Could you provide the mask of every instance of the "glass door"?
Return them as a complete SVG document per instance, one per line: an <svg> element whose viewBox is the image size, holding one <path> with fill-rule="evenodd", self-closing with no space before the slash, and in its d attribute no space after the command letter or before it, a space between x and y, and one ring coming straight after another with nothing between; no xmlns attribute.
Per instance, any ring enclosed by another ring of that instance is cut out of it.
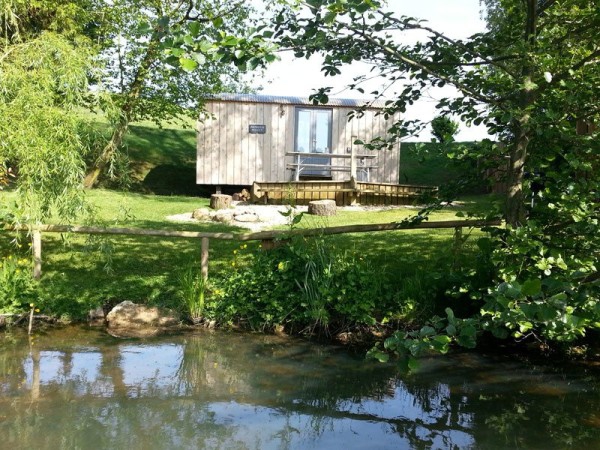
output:
<svg viewBox="0 0 600 450"><path fill-rule="evenodd" d="M300 108L296 108L296 115L295 152L310 153L305 157L300 156L296 159L300 169L299 176L307 176L331 177L331 157L315 156L315 154L327 154L331 153L331 132L332 110L328 109ZM304 163L307 167L301 167Z"/></svg>

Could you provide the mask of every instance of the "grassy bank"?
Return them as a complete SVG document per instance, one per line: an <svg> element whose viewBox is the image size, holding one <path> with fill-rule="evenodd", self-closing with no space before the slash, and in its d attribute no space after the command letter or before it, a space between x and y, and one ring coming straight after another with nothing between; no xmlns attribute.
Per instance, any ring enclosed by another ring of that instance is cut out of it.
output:
<svg viewBox="0 0 600 450"><path fill-rule="evenodd" d="M108 301L129 300L178 308L181 302L179 278L189 265L199 269L200 245L198 240L169 238L116 236L90 239L80 235L63 236L47 233L43 241L44 273L41 283L42 296L39 303L45 311L80 319L90 309ZM350 253L368 262L388 279L399 281L423 270L452 249L452 230L411 230L334 236L327 239L328 246L337 253ZM112 226L241 233L245 230L220 224L208 223L185 224L169 222L166 216L187 212L206 205L208 200L190 197L163 196L95 190L88 194L89 200L96 208L94 223ZM210 257L210 276L218 278L238 269L249 258L259 252L259 243L252 242L242 250L239 242L211 240ZM383 211L343 212L325 221L307 217L299 224L303 227L328 226L363 223L382 223L400 220L414 213L416 209L403 208ZM28 250L25 239L21 242L22 248L16 248L11 241L14 237L11 233L0 233L0 247L3 255L17 253L20 258L28 258ZM464 206L435 214L431 220L449 220L455 218L456 212L478 205L474 199Z"/></svg>
<svg viewBox="0 0 600 450"><path fill-rule="evenodd" d="M360 309L367 303L371 309L366 320L403 315L406 320L417 320L422 309L424 318L435 305L435 299L443 289L443 279L448 266L455 266L457 259L475 255L473 239L469 239L457 249L452 230L407 230L401 231L340 235L294 243L288 251L265 256L255 241L246 246L236 241L211 240L210 255L211 292L227 292L234 297L241 291L243 295L233 307L232 317L256 300L258 306L241 318L248 319L250 313L273 323L280 319L271 317L270 307L282 314L282 320L287 320L286 309L296 310L318 300L329 304L307 309L308 319L318 322L325 320L322 314L332 314L322 309L350 299L352 304L347 306L349 316L366 317ZM105 304L126 300L175 308L183 308L185 287L181 277L190 267L197 275L200 265L200 241L189 239L120 236L92 237L46 233L43 242L43 276L38 288L29 295L24 287L21 302L25 308L33 301L43 312L75 319L84 318L89 310ZM140 228L242 233L243 229L216 223L174 223L167 220L167 216L188 212L208 204L205 194L195 186L195 131L173 127L158 128L148 123L132 125L125 141L125 152L130 163L131 191L99 189L88 192L88 199L96 211L86 224ZM401 165L402 181L417 184L436 184L461 176L460 167L453 167L433 151L423 158L423 149L411 144L404 144ZM409 207L377 211L340 211L338 215L326 219L307 216L296 226L305 228L400 221L416 213L418 209ZM0 250L3 256L14 255L18 261L30 261L26 238L15 246L13 233L0 233ZM458 212L479 208L490 199L475 197L464 200L462 205L434 213L430 220L453 220ZM276 292L282 285L287 290L271 297L267 306L259 303L266 298L263 293ZM287 297L290 291L296 291L292 303L279 305L279 297ZM316 277L313 261L321 262L319 279L309 280L308 275ZM5 206L10 200L11 192L0 192L0 198ZM96 125L97 130L106 135L107 125L100 120ZM208 302L222 302L230 300L209 295ZM273 273L273 279L263 275Z"/></svg>

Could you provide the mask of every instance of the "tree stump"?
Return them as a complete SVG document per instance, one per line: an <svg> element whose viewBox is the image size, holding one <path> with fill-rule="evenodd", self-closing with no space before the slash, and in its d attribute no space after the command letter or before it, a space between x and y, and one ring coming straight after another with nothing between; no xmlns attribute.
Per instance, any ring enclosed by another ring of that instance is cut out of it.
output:
<svg viewBox="0 0 600 450"><path fill-rule="evenodd" d="M336 204L334 200L318 200L314 201L310 201L308 205L308 213L313 215L322 216L332 216L336 214Z"/></svg>
<svg viewBox="0 0 600 450"><path fill-rule="evenodd" d="M232 196L223 194L212 194L210 201L210 208L217 210L220 209L226 209L231 206Z"/></svg>

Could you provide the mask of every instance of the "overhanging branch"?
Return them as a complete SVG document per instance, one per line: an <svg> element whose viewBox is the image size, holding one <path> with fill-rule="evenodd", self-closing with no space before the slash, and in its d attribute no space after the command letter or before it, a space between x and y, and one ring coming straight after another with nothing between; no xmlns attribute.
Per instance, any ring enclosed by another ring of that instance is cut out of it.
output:
<svg viewBox="0 0 600 450"><path fill-rule="evenodd" d="M385 52L393 56L408 65L412 67L423 71L429 75L433 76L453 86L465 94L481 102L488 104L492 104L502 109L504 109L497 99L485 96L480 93L473 90L464 84L437 72L425 64L414 60L388 45L383 45L380 43L370 35L360 30L354 30L354 33L357 34L370 43L380 48Z"/></svg>

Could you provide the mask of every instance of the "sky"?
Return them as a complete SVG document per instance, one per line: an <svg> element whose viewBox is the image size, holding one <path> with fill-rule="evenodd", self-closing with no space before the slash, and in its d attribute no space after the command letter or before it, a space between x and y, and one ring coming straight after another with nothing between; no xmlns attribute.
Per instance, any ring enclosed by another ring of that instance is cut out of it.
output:
<svg viewBox="0 0 600 450"><path fill-rule="evenodd" d="M369 98L346 88L347 84L351 82L353 77L366 72L370 66L358 63L342 68L342 74L335 77L324 77L320 71L320 59L295 59L291 53L281 53L281 61L276 61L268 67L263 78L261 94L271 95L307 97L320 87L333 86L331 97L348 98ZM481 18L480 0L389 0L387 10L393 11L397 15L404 15L427 20L429 25L453 38L465 38L473 34L484 30L485 24ZM435 117L436 113L434 106L436 98L453 94L450 87L442 90L431 90L428 94L431 98L423 100L412 106L405 116L407 119L416 118L429 121ZM461 125L457 140L475 140L488 136L484 128ZM428 141L432 135L426 130L419 136L406 139L408 141ZM368 86L368 92L379 87L381 83L374 81ZM416 39L408 36L407 39Z"/></svg>

